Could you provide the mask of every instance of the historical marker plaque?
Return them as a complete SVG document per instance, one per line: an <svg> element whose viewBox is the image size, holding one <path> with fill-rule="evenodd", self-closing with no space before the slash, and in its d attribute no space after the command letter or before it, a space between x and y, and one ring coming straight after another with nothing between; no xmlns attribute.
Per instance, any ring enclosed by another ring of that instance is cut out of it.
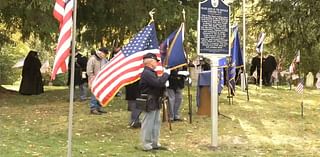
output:
<svg viewBox="0 0 320 157"><path fill-rule="evenodd" d="M229 6L224 3L223 1L219 0L207 0L199 3L198 28L198 54L205 56L225 56L229 55L229 35L230 31L229 26L229 10L230 12Z"/></svg>

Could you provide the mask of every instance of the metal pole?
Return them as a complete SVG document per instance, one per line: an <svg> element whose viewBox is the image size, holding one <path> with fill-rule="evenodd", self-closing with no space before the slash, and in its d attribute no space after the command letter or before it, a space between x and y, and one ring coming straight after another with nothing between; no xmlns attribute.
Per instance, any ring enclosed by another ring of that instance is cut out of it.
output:
<svg viewBox="0 0 320 157"><path fill-rule="evenodd" d="M260 84L260 88L262 88L262 71L263 67L262 69L263 64L262 66L263 62L263 50L261 50L260 55L261 53L260 58L260 78L259 76Z"/></svg>
<svg viewBox="0 0 320 157"><path fill-rule="evenodd" d="M211 112L212 130L212 136L211 143L213 147L217 147L218 145L218 76L218 64L219 58L211 58Z"/></svg>
<svg viewBox="0 0 320 157"><path fill-rule="evenodd" d="M246 26L245 22L246 24L245 5L245 0L243 0L242 3L242 9L243 23L242 21L243 27L243 54L244 70L243 70L245 74L246 72L246 48L245 50L246 46ZM246 76L244 78L246 81ZM245 87L246 89L246 84ZM246 82L245 80L244 82Z"/></svg>
<svg viewBox="0 0 320 157"><path fill-rule="evenodd" d="M246 4L245 0L243 0L242 4L243 18L243 61L244 67L243 72L244 70L244 76L245 88L247 95L247 101L249 101L249 93L247 77L246 74L247 76L246 65L246 10L245 8Z"/></svg>
<svg viewBox="0 0 320 157"><path fill-rule="evenodd" d="M73 3L73 17L72 38L72 50L71 66L71 70L70 87L70 91L69 106L68 125L68 149L67 156L70 157L72 156L72 136L73 118L73 107L74 89L74 80L75 62L75 57L76 33L76 17L77 9L76 4L77 6L76 0L74 0Z"/></svg>

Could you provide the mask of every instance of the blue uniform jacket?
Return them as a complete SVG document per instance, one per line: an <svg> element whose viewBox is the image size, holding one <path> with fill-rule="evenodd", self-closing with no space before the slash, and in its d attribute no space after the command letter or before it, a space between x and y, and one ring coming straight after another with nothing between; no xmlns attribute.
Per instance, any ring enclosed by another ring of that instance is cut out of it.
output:
<svg viewBox="0 0 320 157"><path fill-rule="evenodd" d="M163 93L165 89L165 84L169 77L170 76L166 73L165 72L162 76L158 77L155 71L151 68L146 66L143 71L141 75L140 84L140 90L142 94L147 94L148 96L147 105L148 111L151 111L156 110L161 108L161 105L159 100L162 95L163 97Z"/></svg>

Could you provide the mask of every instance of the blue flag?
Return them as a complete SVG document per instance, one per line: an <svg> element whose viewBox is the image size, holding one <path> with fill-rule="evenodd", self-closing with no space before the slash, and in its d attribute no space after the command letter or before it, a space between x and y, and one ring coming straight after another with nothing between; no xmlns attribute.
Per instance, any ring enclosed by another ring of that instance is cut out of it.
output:
<svg viewBox="0 0 320 157"><path fill-rule="evenodd" d="M222 91L224 86L225 81L224 80L224 71L223 67L227 65L227 61L225 57L223 59L222 57L219 61L218 76L219 81L218 86L218 92L220 95Z"/></svg>
<svg viewBox="0 0 320 157"><path fill-rule="evenodd" d="M231 54L231 59L230 64L231 62L231 66L229 69L229 86L231 90L232 95L234 95L235 89L236 80L235 82L236 76L236 68L243 66L243 61L241 49L240 45L240 41L238 33L238 26L235 26L233 29L232 40L231 38L232 43Z"/></svg>
<svg viewBox="0 0 320 157"><path fill-rule="evenodd" d="M177 31L177 30L173 32L160 44L160 49L161 61L164 62L166 58L170 44L170 42L171 44L173 40L176 35Z"/></svg>
<svg viewBox="0 0 320 157"><path fill-rule="evenodd" d="M182 23L179 29L176 31L170 34L170 35L165 41L164 40L160 46L161 55L163 59L163 66L167 68L173 68L179 66L186 65L187 61L187 58L184 49L183 45L184 37L184 23Z"/></svg>

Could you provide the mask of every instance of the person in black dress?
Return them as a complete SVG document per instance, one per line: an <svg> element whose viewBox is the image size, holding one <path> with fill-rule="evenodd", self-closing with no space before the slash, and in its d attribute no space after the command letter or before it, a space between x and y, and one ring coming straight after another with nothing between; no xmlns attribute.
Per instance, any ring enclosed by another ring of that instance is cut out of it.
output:
<svg viewBox="0 0 320 157"><path fill-rule="evenodd" d="M44 92L42 78L40 70L41 66L41 63L38 57L38 52L34 51L30 51L27 56L24 62L23 70L22 71L22 78L20 86L19 93L25 95L36 95L40 94Z"/></svg>

